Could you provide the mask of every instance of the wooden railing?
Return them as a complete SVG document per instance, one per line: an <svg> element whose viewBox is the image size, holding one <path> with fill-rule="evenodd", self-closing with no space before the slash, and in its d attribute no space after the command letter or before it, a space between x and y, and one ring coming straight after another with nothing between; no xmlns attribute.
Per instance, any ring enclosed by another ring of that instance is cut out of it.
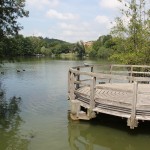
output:
<svg viewBox="0 0 150 150"><path fill-rule="evenodd" d="M130 65L105 65L107 66L101 65L87 65L83 66L79 66L70 68L68 74L68 92L70 101L75 99L75 91L81 87L83 86L87 86L90 87L90 102L89 109L92 110L95 106L95 100L94 100L96 88L100 88L98 86L99 84L108 83L119 83L124 83L124 82L133 84L133 88L129 89L121 89L124 91L132 92L133 94L133 100L131 106L132 104L131 122L135 119L136 113L137 94L138 92L138 83L150 83L150 66ZM104 70L100 68L104 68L105 67L110 69Z"/></svg>
<svg viewBox="0 0 150 150"><path fill-rule="evenodd" d="M110 70L105 71L101 70L95 71L94 73L94 68L97 67L102 68L100 67L105 67L101 65L86 65L84 66L79 66L70 68L68 74L68 92L70 96L70 99L74 99L74 93L75 89L77 89L81 86L89 86L91 87L91 91L95 89L98 80L100 80L99 84L100 83L103 83L103 80L105 80L105 82L119 82L119 81L123 82L127 82L131 83L135 82L135 84L138 84L139 82L144 83L150 83L150 66L145 66L147 65L142 66L138 65L109 65ZM127 69L124 71L116 70L113 68L120 68ZM81 76L86 76L89 78L87 79L81 79ZM85 68L89 68L89 70L85 71L80 70ZM141 69L142 71L135 71L138 69ZM143 71L143 70L143 69L147 69L147 71ZM108 65L105 66L108 67ZM89 80L90 82L90 83L88 82ZM92 94L91 97L93 97ZM90 92L93 93L95 92ZM115 81L112 81L113 80Z"/></svg>

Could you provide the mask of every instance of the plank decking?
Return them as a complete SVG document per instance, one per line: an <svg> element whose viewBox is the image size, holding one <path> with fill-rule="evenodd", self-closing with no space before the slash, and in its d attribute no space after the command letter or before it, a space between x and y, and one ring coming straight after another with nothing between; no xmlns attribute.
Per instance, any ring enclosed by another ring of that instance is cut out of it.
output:
<svg viewBox="0 0 150 150"><path fill-rule="evenodd" d="M71 101L71 106L72 111L71 116L74 119L84 119L88 120L94 118L96 113L103 113L120 117L127 118L128 125L131 129L138 125L138 120L150 120L150 83L149 85L150 80L148 71L144 72L143 68L150 68L149 66L130 66L131 70L127 72L129 75L112 74L114 65L113 64L113 68L111 65L111 72L107 73L100 73L92 72L95 66L85 66L90 68L90 72L86 71L81 71L81 68L84 68L84 66L78 67L70 68L68 76L68 88L69 98ZM141 68L142 72L134 71L134 67L137 68ZM88 79L81 79L81 76L85 76L90 78ZM81 107L85 108L87 111L81 111ZM120 67L119 64L115 66ZM135 74L137 72L138 78ZM120 70L119 73L123 73ZM118 82L119 79L122 82ZM114 81L111 83L112 79ZM105 82L102 81L105 80Z"/></svg>

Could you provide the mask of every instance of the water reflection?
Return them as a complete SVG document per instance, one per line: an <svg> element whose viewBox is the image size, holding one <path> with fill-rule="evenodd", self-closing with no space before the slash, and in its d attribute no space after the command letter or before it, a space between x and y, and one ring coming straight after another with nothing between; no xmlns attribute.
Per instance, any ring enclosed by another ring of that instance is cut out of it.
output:
<svg viewBox="0 0 150 150"><path fill-rule="evenodd" d="M86 150L136 150L142 150L140 149L148 150L150 146L150 143L147 141L150 141L150 133L148 129L148 128L150 124L146 122L143 126L140 127L135 130L131 130L126 127L126 123L123 127L121 121L117 119L109 120L102 118L105 121L99 120L94 120L89 122L81 121L73 121L69 119L68 128L68 139L71 150L81 150L79 149ZM125 123L124 120L123 123Z"/></svg>
<svg viewBox="0 0 150 150"><path fill-rule="evenodd" d="M28 144L29 142L30 141L25 138L24 138L19 134L20 130L19 129L23 121L19 114L20 113L20 109L21 99L19 96L18 98L14 96L8 100L6 100L6 94L4 89L0 88L0 124L0 150L27 150Z"/></svg>

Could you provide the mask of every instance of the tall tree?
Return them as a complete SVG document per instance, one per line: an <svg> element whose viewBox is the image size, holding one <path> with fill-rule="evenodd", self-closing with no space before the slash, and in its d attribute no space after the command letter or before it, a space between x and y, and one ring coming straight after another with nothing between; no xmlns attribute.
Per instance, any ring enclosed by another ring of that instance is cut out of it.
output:
<svg viewBox="0 0 150 150"><path fill-rule="evenodd" d="M85 48L84 43L83 41L80 41L76 43L75 48L75 52L77 52L77 56L81 58L84 56L85 56L85 50L86 52Z"/></svg>
<svg viewBox="0 0 150 150"><path fill-rule="evenodd" d="M0 38L3 38L5 36L14 35L18 34L18 31L22 29L22 26L17 22L18 20L18 18L27 17L28 17L29 12L25 10L24 11L25 4L25 0L0 0Z"/></svg>
<svg viewBox="0 0 150 150"><path fill-rule="evenodd" d="M123 17L117 17L116 20L116 26L113 27L111 32L113 36L114 36L118 47L116 48L117 50L115 54L110 58L117 60L118 60L123 63L130 64L138 64L136 63L143 64L150 63L149 55L148 57L147 54L149 53L150 45L150 14L150 10L147 6L148 2L148 0L130 0L130 3L126 0L118 0L121 2L125 4L125 8L121 10L122 14Z"/></svg>

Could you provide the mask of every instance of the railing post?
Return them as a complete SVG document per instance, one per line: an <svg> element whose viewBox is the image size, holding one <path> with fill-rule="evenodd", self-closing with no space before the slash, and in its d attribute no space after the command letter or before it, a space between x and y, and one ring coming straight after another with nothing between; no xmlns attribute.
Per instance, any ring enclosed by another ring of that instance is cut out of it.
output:
<svg viewBox="0 0 150 150"><path fill-rule="evenodd" d="M70 99L73 100L75 99L75 93L74 95L75 89L75 85L74 84L75 78L75 74L73 73L71 73L71 78L70 91Z"/></svg>
<svg viewBox="0 0 150 150"><path fill-rule="evenodd" d="M133 70L133 66L131 64L131 68L130 72L131 70L130 75L130 83L132 83Z"/></svg>
<svg viewBox="0 0 150 150"><path fill-rule="evenodd" d="M92 65L91 68L91 72L93 72L94 67Z"/></svg>
<svg viewBox="0 0 150 150"><path fill-rule="evenodd" d="M138 121L136 119L136 106L137 102L138 88L138 82L136 81L134 81L133 92L133 98L132 105L131 109L132 107L131 114L131 115L129 119L128 120L128 127L129 125L131 129L134 129L134 127L137 127L138 123Z"/></svg>
<svg viewBox="0 0 150 150"><path fill-rule="evenodd" d="M137 101L138 87L138 82L136 80L134 83L134 92L133 90L134 94L133 92L133 98L132 111L131 116L134 118L136 118L136 107Z"/></svg>
<svg viewBox="0 0 150 150"><path fill-rule="evenodd" d="M110 74L111 76L112 72L113 65L110 65ZM109 82L110 84L111 81L111 77L110 75Z"/></svg>
<svg viewBox="0 0 150 150"><path fill-rule="evenodd" d="M78 74L76 80L79 81L80 81L80 74ZM79 84L76 84L76 89L78 89L80 87ZM80 71L80 68L78 66L77 70Z"/></svg>
<svg viewBox="0 0 150 150"><path fill-rule="evenodd" d="M94 114L93 110L95 107L95 101L94 97L95 99L96 85L96 77L92 77L90 87L90 108L88 114L88 115L90 118L94 118L95 116L95 112Z"/></svg>
<svg viewBox="0 0 150 150"><path fill-rule="evenodd" d="M68 92L70 98L70 90L71 78L71 71L68 71Z"/></svg>

